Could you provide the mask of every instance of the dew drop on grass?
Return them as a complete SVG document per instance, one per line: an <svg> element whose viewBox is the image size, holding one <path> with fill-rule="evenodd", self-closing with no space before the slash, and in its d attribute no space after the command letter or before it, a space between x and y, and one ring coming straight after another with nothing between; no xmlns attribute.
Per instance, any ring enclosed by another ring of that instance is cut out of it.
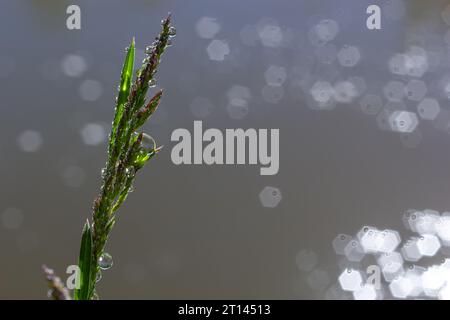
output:
<svg viewBox="0 0 450 320"><path fill-rule="evenodd" d="M97 284L102 278L102 272L99 270L97 273L95 281L96 281Z"/></svg>
<svg viewBox="0 0 450 320"><path fill-rule="evenodd" d="M104 179L105 178L107 173L107 169L106 168L102 168L101 173L101 177Z"/></svg>
<svg viewBox="0 0 450 320"><path fill-rule="evenodd" d="M135 175L135 171L134 167L130 166L131 167L127 167L125 170L125 173L127 176L129 178Z"/></svg>
<svg viewBox="0 0 450 320"><path fill-rule="evenodd" d="M147 54L151 54L155 48L155 47L154 45L150 45L145 48L145 53Z"/></svg>
<svg viewBox="0 0 450 320"><path fill-rule="evenodd" d="M157 83L156 79L150 79L148 83L149 87L155 87Z"/></svg>
<svg viewBox="0 0 450 320"><path fill-rule="evenodd" d="M142 146L147 150L152 150L156 149L156 143L154 139L149 135L145 133L144 132L142 139Z"/></svg>
<svg viewBox="0 0 450 320"><path fill-rule="evenodd" d="M172 38L173 37L176 35L176 28L174 27L170 27L169 30L169 34Z"/></svg>
<svg viewBox="0 0 450 320"><path fill-rule="evenodd" d="M99 267L103 270L107 270L111 268L113 265L113 259L111 255L105 252L105 253L102 254L98 261L98 263Z"/></svg>

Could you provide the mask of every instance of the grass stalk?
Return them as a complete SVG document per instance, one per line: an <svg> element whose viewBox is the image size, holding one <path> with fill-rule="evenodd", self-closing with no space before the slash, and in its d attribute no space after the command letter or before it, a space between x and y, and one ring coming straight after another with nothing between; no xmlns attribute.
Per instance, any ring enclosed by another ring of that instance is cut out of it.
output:
<svg viewBox="0 0 450 320"><path fill-rule="evenodd" d="M108 146L108 153L106 165L102 170L102 179L101 190L94 202L91 222L88 220L83 228L78 265L80 269L79 280L80 287L74 290L74 300L90 300L98 298L96 284L101 274L101 269L108 269L111 265L110 257L104 250L116 220L117 212L126 199L131 189L137 173L142 167L162 149L155 144L148 146L146 141L152 138L142 132L141 128L156 110L163 95L162 89L158 91L146 102L147 91L156 84L156 75L162 55L171 43L171 39L175 34L175 29L171 25L171 15L161 22L162 30L151 45L146 48L146 57L137 72L133 83L133 76L135 53L135 42L133 38L128 48L122 70L120 83ZM54 298L71 298L63 294L55 294ZM51 288L53 283L48 280ZM62 285L59 280L58 288Z"/></svg>

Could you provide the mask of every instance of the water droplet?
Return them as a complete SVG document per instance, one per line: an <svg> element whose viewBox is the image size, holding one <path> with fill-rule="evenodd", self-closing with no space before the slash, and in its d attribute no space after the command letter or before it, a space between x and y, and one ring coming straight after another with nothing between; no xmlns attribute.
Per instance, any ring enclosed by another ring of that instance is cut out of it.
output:
<svg viewBox="0 0 450 320"><path fill-rule="evenodd" d="M106 176L107 172L107 168L102 168L101 173L101 177L104 179Z"/></svg>
<svg viewBox="0 0 450 320"><path fill-rule="evenodd" d="M125 173L129 179L130 178L133 177L135 175L135 171L134 167L130 166L131 167L127 167L125 170Z"/></svg>
<svg viewBox="0 0 450 320"><path fill-rule="evenodd" d="M150 79L148 83L149 87L155 87L157 83L156 79Z"/></svg>
<svg viewBox="0 0 450 320"><path fill-rule="evenodd" d="M150 45L145 48L145 53L147 54L151 54L155 48L155 47L154 45Z"/></svg>
<svg viewBox="0 0 450 320"><path fill-rule="evenodd" d="M111 255L105 252L105 253L102 254L98 261L99 266L102 270L106 270L110 269L113 265L113 259Z"/></svg>
<svg viewBox="0 0 450 320"><path fill-rule="evenodd" d="M171 46L172 45L172 41L170 38L167 42L167 46Z"/></svg>
<svg viewBox="0 0 450 320"><path fill-rule="evenodd" d="M172 38L173 37L176 35L176 28L174 27L170 27L169 30L169 34Z"/></svg>
<svg viewBox="0 0 450 320"><path fill-rule="evenodd" d="M125 52L128 52L129 51L129 47L125 47Z"/></svg>
<svg viewBox="0 0 450 320"><path fill-rule="evenodd" d="M128 191L130 193L134 191L134 189L133 185L131 185Z"/></svg>
<svg viewBox="0 0 450 320"><path fill-rule="evenodd" d="M154 139L149 135L145 133L144 132L142 139L142 146L147 150L151 150L156 149L156 143Z"/></svg>
<svg viewBox="0 0 450 320"><path fill-rule="evenodd" d="M97 284L102 278L102 272L100 271L98 271L96 277L95 281L96 281Z"/></svg>

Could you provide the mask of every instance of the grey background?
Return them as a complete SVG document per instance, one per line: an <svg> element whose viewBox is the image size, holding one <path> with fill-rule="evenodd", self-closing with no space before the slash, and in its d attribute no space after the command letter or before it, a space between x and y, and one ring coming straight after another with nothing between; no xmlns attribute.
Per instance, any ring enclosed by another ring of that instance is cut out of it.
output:
<svg viewBox="0 0 450 320"><path fill-rule="evenodd" d="M143 49L159 31L161 19L171 10L177 30L173 45L164 56L157 84L166 90L160 110L145 128L166 148L138 176L133 193L120 211L118 221L108 244L108 251L114 258L114 267L104 273L98 289L102 298L147 299L159 298L178 299L203 298L310 299L323 298L326 287L335 283L339 266L330 241L339 233L355 234L363 224L403 231L401 215L408 208L429 208L441 211L449 209L450 158L448 133L437 130L430 122L421 121L419 128L423 138L418 148L404 148L397 133L380 131L374 118L362 113L357 100L328 112L307 108L306 94L293 84L307 73L321 79L327 75L313 70L314 50L307 37L308 29L322 18L337 20L341 31L334 41L337 47L347 44L358 45L363 56L355 68L343 68L334 62L335 79L359 76L364 78L371 92L379 94L384 83L396 78L388 73L387 61L394 53L404 51L418 34L422 46L447 52L444 36L447 28L440 15L447 1L403 1L405 13L394 19L383 19L383 30L374 32L365 28L366 6L373 2L386 6L389 1L256 1L143 1L88 1L0 0L0 214L9 208L20 209L24 221L13 230L0 224L0 298L46 299L46 288L39 266L45 262L64 277L67 265L76 263L82 224L90 214L91 204L99 189L100 171L105 161L106 143L91 147L83 143L80 131L86 123L110 123L124 51L132 36L136 37L137 47ZM178 127L191 129L196 118L189 106L196 97L207 97L215 107L203 122L204 128L280 128L280 170L277 176L260 176L257 166L174 166L170 159L170 133ZM270 18L294 36L285 47L267 48L258 43L250 47L241 42L240 32L244 26L262 23ZM230 53L223 62L209 60L206 48L212 40L199 38L195 25L201 17L215 18L221 27L215 38L228 41ZM288 71L282 99L276 104L267 102L260 92L265 85L264 71L271 65L283 65ZM247 86L251 93L248 117L238 120L228 116L226 92L234 85ZM314 251L318 256L318 268L327 274L329 281L325 286L307 280L308 274L297 269L296 254L303 249ZM79 77L68 77L59 68L66 54L79 54L87 61L87 70ZM42 135L42 146L35 152L22 152L16 139L26 130L36 130ZM68 31L65 27L65 8L72 3L80 4L82 11L82 31ZM263 208L257 195L268 185L281 189L282 200L276 208ZM79 88L85 78L101 82L102 94L96 101L85 101L80 97ZM444 63L424 78L431 88L450 68ZM73 184L63 177L68 165L82 169ZM442 109L448 109L448 100L440 99Z"/></svg>

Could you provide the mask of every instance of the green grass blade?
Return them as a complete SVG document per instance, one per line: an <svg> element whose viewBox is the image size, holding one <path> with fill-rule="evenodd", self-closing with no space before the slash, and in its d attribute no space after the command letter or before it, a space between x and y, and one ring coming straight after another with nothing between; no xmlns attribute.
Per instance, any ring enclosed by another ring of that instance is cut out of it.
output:
<svg viewBox="0 0 450 320"><path fill-rule="evenodd" d="M116 138L116 132L121 119L123 115L125 105L127 101L129 95L132 82L134 66L135 52L135 42L133 37L131 44L128 49L126 57L124 63L121 75L121 79L114 118L111 133L109 148L110 157L115 150Z"/></svg>
<svg viewBox="0 0 450 320"><path fill-rule="evenodd" d="M89 299L91 290L91 283L90 279L92 271L91 269L92 259L92 235L91 228L88 220L83 229L81 245L78 265L80 269L80 288L74 290L74 300L85 300Z"/></svg>

